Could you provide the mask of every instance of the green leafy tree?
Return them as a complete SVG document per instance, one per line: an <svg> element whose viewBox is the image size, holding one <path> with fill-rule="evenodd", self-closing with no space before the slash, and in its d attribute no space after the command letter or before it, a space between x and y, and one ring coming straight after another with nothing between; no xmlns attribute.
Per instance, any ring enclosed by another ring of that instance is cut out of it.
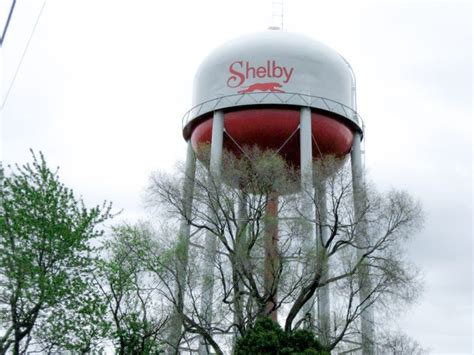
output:
<svg viewBox="0 0 474 355"><path fill-rule="evenodd" d="M44 321L39 323L36 328L35 339L42 346L42 350L49 353L59 350L68 350L74 353L86 354L92 351L101 349L100 343L107 335L110 329L110 323L106 319L106 305L100 293L93 286L94 282L90 273L89 275L82 275L84 279L80 284L76 284L76 289L79 293L63 301L60 307L55 307Z"/></svg>
<svg viewBox="0 0 474 355"><path fill-rule="evenodd" d="M67 339L66 344L56 344L76 349L84 348L84 344L92 344L92 332L87 339L81 338L85 326L79 322L71 322L70 319L86 319L88 324L100 318L102 306L94 295L89 276L94 269L93 255L95 251L91 244L92 240L102 235L103 231L97 229L98 225L112 217L110 211L111 205L105 203L101 206L86 208L82 200L76 198L72 190L63 185L60 181L57 172L49 169L42 154L38 157L32 152L33 162L11 168L11 174L4 179L1 195L0 241L0 354L5 354L10 348L15 355L24 352L41 324L42 339L55 338L57 343ZM63 328L58 332L58 325Z"/></svg>
<svg viewBox="0 0 474 355"><path fill-rule="evenodd" d="M315 337L313 333L307 330L296 330L292 332L286 332L275 322L268 318L263 318L256 321L255 325L244 333L243 337L237 340L235 352L236 355L253 354L298 355L296 354L315 355L328 355L331 353L323 348L323 347Z"/></svg>
<svg viewBox="0 0 474 355"><path fill-rule="evenodd" d="M117 354L157 354L162 352L162 335L167 319L168 310L162 307L161 282L155 275L160 273L160 265L162 256L158 254L159 249L153 238L153 233L150 227L145 224L130 225L122 224L113 228L113 238L104 244L109 256L101 262L101 278L99 282L108 311L108 315L111 327L109 337L113 341Z"/></svg>

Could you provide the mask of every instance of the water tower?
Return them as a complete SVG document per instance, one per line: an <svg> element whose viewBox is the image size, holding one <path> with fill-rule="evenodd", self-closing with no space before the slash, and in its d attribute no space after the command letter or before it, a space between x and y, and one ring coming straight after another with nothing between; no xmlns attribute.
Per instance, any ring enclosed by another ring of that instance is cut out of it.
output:
<svg viewBox="0 0 474 355"><path fill-rule="evenodd" d="M211 52L198 69L194 82L193 106L183 118L183 135L188 144L186 168L186 175L191 178L194 174L196 155L204 144L211 144L210 171L214 174L220 174L223 150L228 150L239 156L246 146L257 146L263 150L271 149L277 151L289 164L300 170L302 192L313 188L313 160L329 155L345 156L351 154L354 192L363 190L361 143L363 132L362 122L356 111L356 96L355 79L351 68L346 60L332 49L305 36L281 31L268 31L243 36L228 42ZM215 237L209 234L206 238L206 260L210 261L204 266L208 275L213 273L216 244ZM212 284L204 287L202 291L202 313L207 322L211 320ZM319 317L327 322L323 327L329 327L329 294L323 292L319 297ZM362 327L368 338L372 336L372 312L370 308L362 317ZM310 217L314 213L311 199L303 196L304 211ZM192 186L185 186L185 199L189 210L192 203ZM183 221L180 235L184 238L189 238L189 226ZM362 207L355 201L356 212ZM324 233L320 233L318 238L324 238ZM183 267L181 278L185 278Z"/></svg>

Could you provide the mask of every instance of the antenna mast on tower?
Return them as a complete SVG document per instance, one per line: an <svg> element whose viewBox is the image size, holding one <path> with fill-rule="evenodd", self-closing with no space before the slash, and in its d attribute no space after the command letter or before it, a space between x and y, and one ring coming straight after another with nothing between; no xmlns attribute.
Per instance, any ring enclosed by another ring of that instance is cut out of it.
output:
<svg viewBox="0 0 474 355"><path fill-rule="evenodd" d="M282 30L284 29L283 25L284 19L284 0L272 0L272 20L271 25L268 29L275 30Z"/></svg>

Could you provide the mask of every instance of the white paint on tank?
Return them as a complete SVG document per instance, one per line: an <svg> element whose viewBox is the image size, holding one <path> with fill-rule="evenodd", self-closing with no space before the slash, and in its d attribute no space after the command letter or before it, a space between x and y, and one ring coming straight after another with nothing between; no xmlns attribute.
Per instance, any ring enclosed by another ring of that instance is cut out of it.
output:
<svg viewBox="0 0 474 355"><path fill-rule="evenodd" d="M239 95L263 93L274 93L263 100L261 104L282 104L282 100L277 95L284 93L293 93L323 98L343 105L354 110L352 99L352 74L347 62L335 51L323 44L303 35L279 31L268 31L242 36L228 42L214 50L204 59L195 76L193 95L193 106L201 105L206 102L231 95ZM212 105L201 110L200 115L212 111ZM228 107L239 106L236 100L229 100ZM219 103L219 108L223 108L224 103Z"/></svg>

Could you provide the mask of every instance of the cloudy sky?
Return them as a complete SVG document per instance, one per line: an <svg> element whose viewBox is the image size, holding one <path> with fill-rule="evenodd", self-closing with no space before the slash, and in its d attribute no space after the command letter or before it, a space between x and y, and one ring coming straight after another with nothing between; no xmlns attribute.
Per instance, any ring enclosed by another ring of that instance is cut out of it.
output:
<svg viewBox="0 0 474 355"><path fill-rule="evenodd" d="M2 114L1 150L4 164L28 161L30 148L43 151L51 165L60 167L60 177L89 203L111 200L117 209L125 209L121 217L132 221L145 216L142 204L143 191L151 171L169 170L185 156L185 145L181 133L181 117L190 108L193 75L203 57L216 46L238 35L264 30L271 24L271 0L136 1L58 0L40 0L19 0L1 53L3 66L1 105L9 92ZM407 190L422 202L426 211L425 228L409 246L411 258L423 272L426 289L418 304L399 316L399 326L435 354L472 354L472 291L473 285L472 226L472 4L468 1L333 1L285 0L285 30L303 33L329 45L349 60L357 75L359 111L366 123L367 166L371 179L382 189L395 187ZM42 8L42 13L15 81L11 84L23 52ZM10 0L0 0L0 20L3 24Z"/></svg>

